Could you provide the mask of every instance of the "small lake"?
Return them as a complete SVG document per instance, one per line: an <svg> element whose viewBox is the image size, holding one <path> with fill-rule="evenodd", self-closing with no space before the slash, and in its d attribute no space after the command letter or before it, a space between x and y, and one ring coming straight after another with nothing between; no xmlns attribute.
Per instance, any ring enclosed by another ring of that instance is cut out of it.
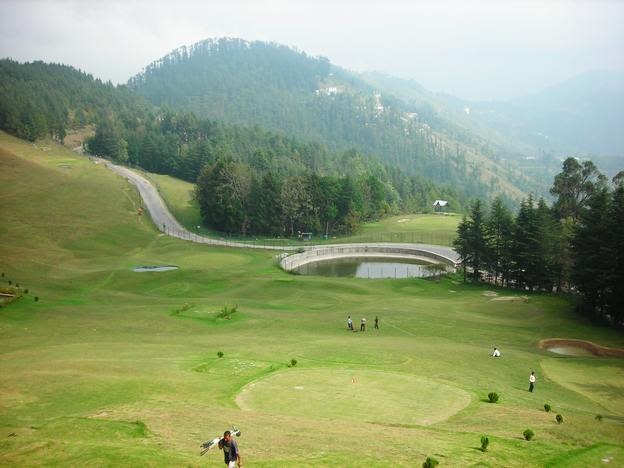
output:
<svg viewBox="0 0 624 468"><path fill-rule="evenodd" d="M135 272L159 272L170 271L179 269L179 267L171 265L165 265L163 266L140 266L133 268L134 273Z"/></svg>
<svg viewBox="0 0 624 468"><path fill-rule="evenodd" d="M397 258L364 257L349 257L334 259L322 260L305 264L292 270L295 272L304 275L311 275L335 277L351 277L377 279L390 278L395 278L426 277L431 275L426 268L427 263L409 259Z"/></svg>

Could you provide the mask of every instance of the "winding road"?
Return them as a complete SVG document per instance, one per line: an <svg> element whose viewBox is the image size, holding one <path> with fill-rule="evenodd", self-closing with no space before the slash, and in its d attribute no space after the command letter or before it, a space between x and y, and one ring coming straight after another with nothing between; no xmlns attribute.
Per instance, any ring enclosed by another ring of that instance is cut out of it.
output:
<svg viewBox="0 0 624 468"><path fill-rule="evenodd" d="M281 246L238 242L214 239L199 235L184 228L171 213L155 187L149 180L129 168L115 164L107 160L96 158L105 164L107 168L120 175L136 186L153 221L159 230L169 236L197 243L230 247L284 251L294 251L301 250L302 246ZM451 248L442 246L423 244L406 243L402 244L396 243L361 243L359 244L339 244L307 245L303 247L306 252L334 247L343 249L347 247L357 248L364 246L383 248L396 248L401 247L436 254L455 264L459 263L459 255Z"/></svg>

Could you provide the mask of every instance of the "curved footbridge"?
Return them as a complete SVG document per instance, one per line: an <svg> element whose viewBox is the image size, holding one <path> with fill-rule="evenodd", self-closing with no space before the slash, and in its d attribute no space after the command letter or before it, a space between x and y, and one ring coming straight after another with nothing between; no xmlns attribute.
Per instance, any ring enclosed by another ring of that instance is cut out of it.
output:
<svg viewBox="0 0 624 468"><path fill-rule="evenodd" d="M453 267L457 266L460 257L452 248L426 244L372 243L319 245L293 246L280 246L227 241L209 238L186 230L170 212L154 185L146 178L134 171L126 167L114 164L106 160L101 160L111 170L127 179L131 183L136 186L154 223L160 231L170 236L197 243L242 248L277 250L285 251L280 257L280 265L284 270L289 271L304 264L325 259L345 257L377 257L406 258L433 263L443 263ZM291 254L287 252L297 252Z"/></svg>

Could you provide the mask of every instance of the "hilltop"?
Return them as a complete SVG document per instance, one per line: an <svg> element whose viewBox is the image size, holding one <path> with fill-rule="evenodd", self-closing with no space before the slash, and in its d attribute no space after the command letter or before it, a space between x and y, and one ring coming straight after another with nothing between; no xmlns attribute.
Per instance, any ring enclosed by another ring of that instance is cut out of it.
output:
<svg viewBox="0 0 624 468"><path fill-rule="evenodd" d="M200 116L241 125L256 125L307 140L321 141L331 149L343 150L353 148L410 174L418 174L437 183L453 184L470 196L500 194L510 200L520 200L528 191L545 192L543 187L528 178L510 162L497 157L499 149L479 136L441 118L429 108L410 104L321 57L311 57L304 53L278 44L236 39L204 40L189 47L179 48L151 64L128 82L128 86L154 104L193 112Z"/></svg>

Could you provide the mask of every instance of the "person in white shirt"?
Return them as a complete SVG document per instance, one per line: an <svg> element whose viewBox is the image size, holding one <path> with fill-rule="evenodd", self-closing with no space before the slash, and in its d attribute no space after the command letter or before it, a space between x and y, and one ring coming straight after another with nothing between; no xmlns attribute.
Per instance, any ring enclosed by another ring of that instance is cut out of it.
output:
<svg viewBox="0 0 624 468"><path fill-rule="evenodd" d="M492 356L495 357L500 357L501 355L500 351L495 347L493 351L493 352Z"/></svg>
<svg viewBox="0 0 624 468"><path fill-rule="evenodd" d="M533 392L536 380L535 374L534 371L532 371L529 378L529 392Z"/></svg>

